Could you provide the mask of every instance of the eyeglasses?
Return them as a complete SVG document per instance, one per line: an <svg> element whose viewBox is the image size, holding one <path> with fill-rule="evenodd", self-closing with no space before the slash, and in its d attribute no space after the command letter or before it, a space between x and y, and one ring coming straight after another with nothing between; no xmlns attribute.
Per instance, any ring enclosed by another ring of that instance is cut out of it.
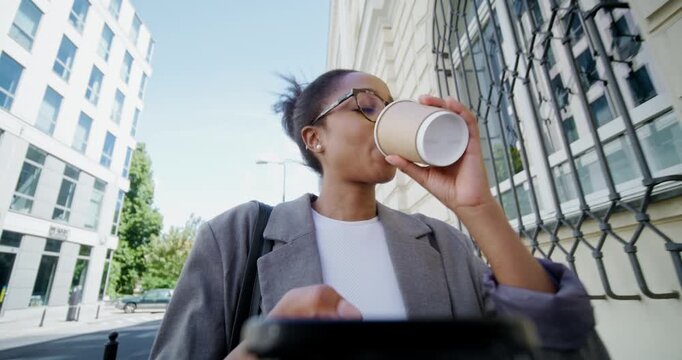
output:
<svg viewBox="0 0 682 360"><path fill-rule="evenodd" d="M390 102L384 100L380 97L371 89L353 89L341 97L334 103L329 106L318 116L312 121L311 125L313 125L337 107L350 98L354 98L357 107L356 111L358 111L369 121L373 123L376 122L379 114Z"/></svg>

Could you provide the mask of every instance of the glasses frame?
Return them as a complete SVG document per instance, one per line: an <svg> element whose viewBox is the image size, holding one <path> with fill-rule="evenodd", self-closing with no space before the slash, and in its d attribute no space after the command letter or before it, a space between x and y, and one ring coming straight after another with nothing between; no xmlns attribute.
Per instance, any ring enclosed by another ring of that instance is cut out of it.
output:
<svg viewBox="0 0 682 360"><path fill-rule="evenodd" d="M337 107L350 98L354 98L357 106L360 107L357 99L356 95L362 92L369 93L375 96L383 102L385 107L393 101L387 101L377 94L373 89L365 88L352 88L349 92L337 99L337 101L325 108L320 115L317 116L311 123L311 125L315 125L318 121L327 115ZM377 121L369 118L361 110L359 111L365 119L373 123Z"/></svg>

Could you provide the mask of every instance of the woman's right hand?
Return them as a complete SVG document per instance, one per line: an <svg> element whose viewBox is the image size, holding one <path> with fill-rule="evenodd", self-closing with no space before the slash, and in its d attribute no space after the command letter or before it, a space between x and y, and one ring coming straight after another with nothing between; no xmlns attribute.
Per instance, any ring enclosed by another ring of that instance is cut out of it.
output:
<svg viewBox="0 0 682 360"><path fill-rule="evenodd" d="M331 287L327 285L322 284L303 287L295 288L287 292L279 301L267 316L269 318L276 319L314 318L319 319L339 319L358 320L362 319L362 314L356 307L346 300L337 292ZM256 357L246 351L242 342L228 356L225 360L256 359Z"/></svg>

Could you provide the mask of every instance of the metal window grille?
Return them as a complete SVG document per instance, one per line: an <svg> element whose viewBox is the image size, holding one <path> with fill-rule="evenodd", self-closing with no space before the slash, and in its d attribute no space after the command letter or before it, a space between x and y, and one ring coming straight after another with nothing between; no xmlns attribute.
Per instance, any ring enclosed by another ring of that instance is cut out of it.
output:
<svg viewBox="0 0 682 360"><path fill-rule="evenodd" d="M661 175L646 157L636 130L653 123L656 117L633 123L632 109L656 95L655 88L638 57L644 41L633 29L627 3L604 0L588 10L575 0L550 0L542 4L535 0L436 0L433 15L433 49L438 88L441 96L452 95L469 107L477 116L491 189L520 234L529 244L534 255L550 259L562 254L575 273L578 248L587 247L596 265L605 294L590 295L594 299L640 300L640 294L622 294L612 289L604 262L604 247L607 242L618 242L629 261L641 294L653 299L679 298L679 291L657 291L649 288L638 254L637 245L646 229L661 241L661 251L669 251L679 283L682 287L682 243L676 242L651 222L648 208L656 199L679 195L682 173L676 172ZM611 222L613 215L622 212L630 214L637 225L630 237L613 229ZM577 140L576 119L582 119L587 130L582 132L593 142L586 148L575 150L571 144ZM583 235L585 224L592 221L598 225L599 237L593 245ZM603 139L600 127L616 126L619 117L622 127L608 139ZM529 167L529 140L541 144L537 148L541 153ZM630 67L629 79L618 82L615 70L619 67ZM563 150L566 161L550 167L550 155ZM626 196L618 185L625 181L635 181L635 190L629 189ZM635 168L628 172L615 172L614 168L627 162ZM573 236L567 241L559 241L559 231L567 231ZM542 192L536 179L543 173L547 183ZM541 248L538 239L549 238L549 245ZM597 201L593 195L598 189L606 196ZM626 99L624 85L629 87L633 100ZM572 101L580 111L573 113L568 106ZM511 31L502 32L500 19ZM563 55L564 65L557 68L557 61ZM612 151L619 145L621 152Z"/></svg>

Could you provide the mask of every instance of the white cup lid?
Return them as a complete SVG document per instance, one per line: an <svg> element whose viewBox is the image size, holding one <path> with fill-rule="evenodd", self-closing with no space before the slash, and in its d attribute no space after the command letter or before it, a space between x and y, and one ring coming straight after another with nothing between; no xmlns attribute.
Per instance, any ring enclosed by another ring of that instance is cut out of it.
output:
<svg viewBox="0 0 682 360"><path fill-rule="evenodd" d="M439 111L432 114L423 122L418 131L417 138L417 150L421 158L427 163L434 166L447 166L452 164L458 160L463 154L467 147L469 134L467 126L463 118L449 111Z"/></svg>

